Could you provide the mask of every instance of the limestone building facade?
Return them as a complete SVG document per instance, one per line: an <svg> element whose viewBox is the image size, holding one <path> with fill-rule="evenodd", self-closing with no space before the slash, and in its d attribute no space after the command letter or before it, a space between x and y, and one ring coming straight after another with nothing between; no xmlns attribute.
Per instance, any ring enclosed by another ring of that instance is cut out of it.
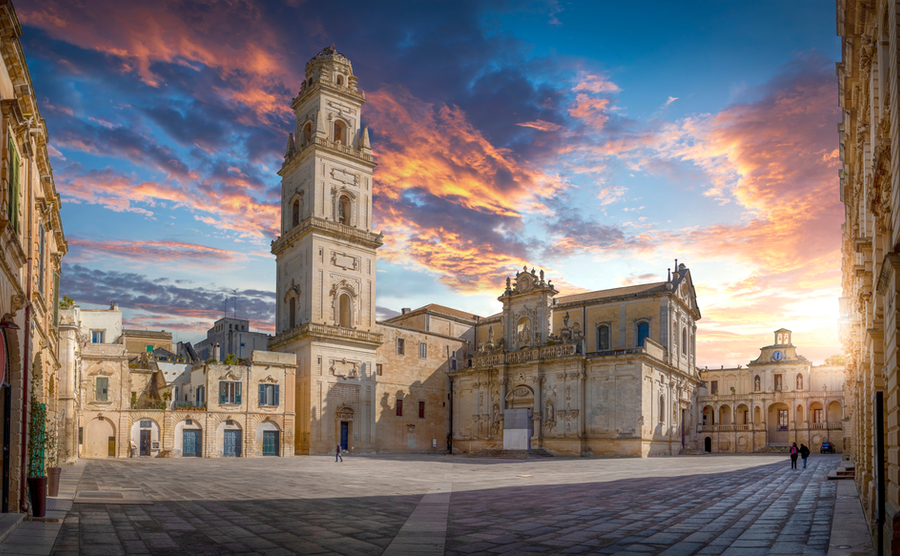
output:
<svg viewBox="0 0 900 556"><path fill-rule="evenodd" d="M65 391L73 393L76 418L71 426L77 433L67 440L72 454L89 458L160 457L245 457L293 455L296 358L291 354L254 351L239 366L197 360L189 364L158 362L147 351L135 356L126 349L127 335L122 334L122 314L114 303L108 310L83 310L77 305L63 311L63 339L59 358L64 361ZM180 380L181 390L177 390L176 379Z"/></svg>
<svg viewBox="0 0 900 556"><path fill-rule="evenodd" d="M700 370L702 384L698 392L698 448L707 452L750 452L763 450L769 447L787 447L792 443L805 444L814 452L819 452L823 442L831 442L838 452L849 450L851 433L848 419L845 415L845 374L843 366L830 365L814 366L792 345L792 331L783 328L774 332L773 344L760 348L760 355L747 365L730 368Z"/></svg>
<svg viewBox="0 0 900 556"><path fill-rule="evenodd" d="M895 0L837 0L837 30L842 42L842 58L837 70L842 121L839 125L840 154L842 165L840 173L840 197L845 207L845 219L842 228L842 286L840 335L845 351L849 406L853 443L851 450L857 484L870 526L875 533L877 483L875 453L878 445L885 446L883 482L886 518L882 528L885 554L900 552L900 399L898 387L900 383L900 321L897 317L900 288L900 173L900 123L897 57L900 53L900 37L898 33L900 4ZM875 435L875 395L883 396L883 435Z"/></svg>
<svg viewBox="0 0 900 556"><path fill-rule="evenodd" d="M48 154L48 130L41 114L21 43L22 29L11 2L0 1L0 184L0 305L0 447L0 512L24 512L27 508L26 487L26 451L31 399L46 406L48 433L56 438L63 426L70 400L60 397L57 354L58 334L58 282L61 259L67 248L59 212L60 198L56 191Z"/></svg>

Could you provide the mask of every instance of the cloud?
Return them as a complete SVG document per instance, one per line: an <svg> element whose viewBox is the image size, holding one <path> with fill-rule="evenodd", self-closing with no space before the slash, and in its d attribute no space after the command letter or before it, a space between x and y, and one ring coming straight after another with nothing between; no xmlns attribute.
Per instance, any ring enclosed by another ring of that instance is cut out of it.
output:
<svg viewBox="0 0 900 556"><path fill-rule="evenodd" d="M247 254L234 251L210 247L192 243L173 241L156 241L98 240L85 239L70 235L67 239L70 250L66 257L67 262L80 262L93 261L110 256L155 264L163 264L174 261L190 261L194 263L228 263L247 260Z"/></svg>
<svg viewBox="0 0 900 556"><path fill-rule="evenodd" d="M152 217L155 213L152 209L162 202L168 202L196 213L197 219L210 225L229 230L251 238L275 237L279 229L280 203L260 201L242 187L215 182L203 182L195 185L195 189L185 189L176 182L138 181L129 176L107 168L102 170L90 170L70 174L57 182L61 194L68 202L97 204L118 212L133 212Z"/></svg>
<svg viewBox="0 0 900 556"><path fill-rule="evenodd" d="M535 120L537 121L526 122L515 124L522 127L526 127L536 129L542 131L559 131L563 129L562 125L554 123L541 120Z"/></svg>
<svg viewBox="0 0 900 556"><path fill-rule="evenodd" d="M127 272L93 270L79 264L64 263L61 281L61 294L69 296L78 303L106 305L112 300L117 301L123 310L139 311L169 318L175 317L197 321L200 329L208 328L209 324L221 317L226 300L236 296L240 299L238 316L252 320L254 327L270 330L274 329L274 292L254 290L241 290L234 292L230 289L214 286L190 288L164 280L151 280L145 275Z"/></svg>
<svg viewBox="0 0 900 556"><path fill-rule="evenodd" d="M674 101L678 100L679 97L669 96L663 106L663 108L665 108L672 104Z"/></svg>

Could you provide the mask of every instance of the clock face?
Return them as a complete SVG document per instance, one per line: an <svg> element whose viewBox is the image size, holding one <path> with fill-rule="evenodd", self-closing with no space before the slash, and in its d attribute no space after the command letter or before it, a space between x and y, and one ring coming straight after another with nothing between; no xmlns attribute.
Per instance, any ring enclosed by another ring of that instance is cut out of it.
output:
<svg viewBox="0 0 900 556"><path fill-rule="evenodd" d="M781 361L783 358L783 353L780 351L775 351L772 356L775 361Z"/></svg>

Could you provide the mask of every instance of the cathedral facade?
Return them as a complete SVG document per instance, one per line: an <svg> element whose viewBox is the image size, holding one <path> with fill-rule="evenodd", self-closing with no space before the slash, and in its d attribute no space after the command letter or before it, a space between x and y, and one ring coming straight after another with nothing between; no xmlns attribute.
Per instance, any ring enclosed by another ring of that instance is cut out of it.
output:
<svg viewBox="0 0 900 556"><path fill-rule="evenodd" d="M524 270L509 279L499 299L504 311L486 318L434 304L377 323L375 319L377 251L383 240L372 228L373 158L367 128L360 124L365 95L358 87L350 61L331 46L309 61L301 90L292 103L297 126L288 139L282 175L282 234L271 244L277 263L276 335L270 342L270 350L297 354L295 450L300 454L332 452L337 444L354 451L474 451L503 448L505 409L528 410L532 447L567 454L617 454L639 456L675 453L690 444L699 376L695 364L696 322L700 317L690 271L682 263L662 282L561 297L542 272Z"/></svg>

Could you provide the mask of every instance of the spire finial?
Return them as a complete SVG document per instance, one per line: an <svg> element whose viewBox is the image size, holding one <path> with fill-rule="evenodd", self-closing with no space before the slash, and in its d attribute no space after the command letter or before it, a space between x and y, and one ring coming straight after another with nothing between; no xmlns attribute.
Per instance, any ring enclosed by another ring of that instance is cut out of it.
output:
<svg viewBox="0 0 900 556"><path fill-rule="evenodd" d="M295 142L293 133L289 133L289 135L286 149L285 158L289 158L295 151Z"/></svg>
<svg viewBox="0 0 900 556"><path fill-rule="evenodd" d="M362 133L362 136L360 148L363 150L371 150L368 130L368 126L364 126Z"/></svg>

